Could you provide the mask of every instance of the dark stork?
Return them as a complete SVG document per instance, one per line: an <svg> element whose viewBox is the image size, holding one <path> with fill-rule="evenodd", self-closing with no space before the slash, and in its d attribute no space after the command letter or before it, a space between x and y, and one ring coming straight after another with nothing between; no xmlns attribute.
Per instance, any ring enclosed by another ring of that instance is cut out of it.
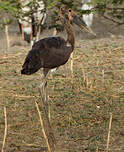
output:
<svg viewBox="0 0 124 152"><path fill-rule="evenodd" d="M92 30L82 21L82 18L78 17L74 11L66 6L62 6L60 9L59 14L59 18L66 30L67 34L67 40L62 39L64 38L58 37L48 37L40 40L35 43L32 48L29 52L22 67L21 74L28 75L30 75L36 72L40 69L41 69L42 67L43 71L44 78L46 78L47 75L50 70L56 68L65 64L68 60L70 56L74 49L75 43L75 39L74 34L71 23L73 22L79 26L80 28L84 28L85 29L91 33L94 34ZM46 80L44 79L45 81L42 84L45 88Z"/></svg>

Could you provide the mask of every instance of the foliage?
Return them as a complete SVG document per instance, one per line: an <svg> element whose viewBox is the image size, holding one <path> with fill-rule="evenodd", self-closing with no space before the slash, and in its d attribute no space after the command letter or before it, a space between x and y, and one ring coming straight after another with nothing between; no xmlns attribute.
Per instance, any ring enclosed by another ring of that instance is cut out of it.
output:
<svg viewBox="0 0 124 152"><path fill-rule="evenodd" d="M63 4L67 5L72 8L72 9L77 11L80 15L87 14L88 14L92 11L93 13L97 13L101 15L110 20L119 24L123 24L124 22L124 0L90 0L92 1L88 4L90 5L90 4L94 6L93 9L89 10L82 10L80 9L82 4L80 3L83 1L75 0L77 1L73 0L47 0L47 8L50 9L54 7L56 7L56 9L55 9L52 17L54 21L54 23L56 22L58 18L57 19L58 10Z"/></svg>
<svg viewBox="0 0 124 152"><path fill-rule="evenodd" d="M16 15L18 11L17 7L18 5L18 0L1 0L0 3L0 17L1 19L0 24L0 28L3 28L4 25L9 24L10 24L12 20L12 16L16 16Z"/></svg>
<svg viewBox="0 0 124 152"><path fill-rule="evenodd" d="M79 0L43 0L45 4L46 9L49 15L49 11L52 10L53 10L52 15L53 16L51 16L54 23L56 24L56 23L58 19L58 10L63 4L67 5L73 9L74 10L75 10L81 15L85 13L87 14L91 12L98 13L103 16L117 23L123 24L124 14L124 0L91 0L91 2L94 6L94 7L91 11L87 10L85 11L81 11L81 8L80 10L82 4L80 3L83 1ZM19 18L20 13L23 13L20 11L22 6L21 7L20 0L0 0L0 16L2 20L0 21L5 23L5 15L3 17L2 13L9 15L13 16L17 18ZM32 0L26 5L32 8L34 8L38 7L37 2L42 0ZM31 9L31 11L22 15L26 16L30 16L35 10L36 9ZM8 23L10 22L10 18L8 19L6 19L7 24ZM4 17L4 22L3 20Z"/></svg>
<svg viewBox="0 0 124 152"><path fill-rule="evenodd" d="M10 14L14 15L18 12L17 11L18 0L1 0L0 3L0 11L3 11L7 13L12 13Z"/></svg>
<svg viewBox="0 0 124 152"><path fill-rule="evenodd" d="M124 1L122 0L96 0L96 4L97 3L95 8L99 14L100 14L107 18L112 20L113 21L117 23L123 24L123 21L122 21L124 17Z"/></svg>

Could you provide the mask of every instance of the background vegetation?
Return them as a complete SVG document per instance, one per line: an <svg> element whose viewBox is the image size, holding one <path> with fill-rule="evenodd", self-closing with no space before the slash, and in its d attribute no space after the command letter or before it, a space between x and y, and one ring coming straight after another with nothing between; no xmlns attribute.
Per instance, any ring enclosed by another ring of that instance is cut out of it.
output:
<svg viewBox="0 0 124 152"><path fill-rule="evenodd" d="M91 2L94 6L94 8L90 11L92 11L101 15L110 20L119 24L124 24L124 1L122 0L94 0ZM80 10L81 4L81 0L44 0L45 5L46 7L46 11L48 11L52 9L54 10L54 12L52 16L52 20L56 21L57 19L57 8L61 8L59 7L63 4L67 5L75 10L77 10L81 15L85 13L89 13L89 11L82 11ZM14 18L18 18L19 16L19 8L21 8L20 1L18 0L0 0L0 12L8 14L14 17ZM5 17L5 16L1 15L1 27L4 23L5 25L5 22L10 23L10 18ZM36 5L37 1L41 1L39 0L33 0L28 4L26 4L30 7L33 7L31 6ZM29 12L30 13L25 15L29 15L33 12ZM12 17L11 20L13 19Z"/></svg>

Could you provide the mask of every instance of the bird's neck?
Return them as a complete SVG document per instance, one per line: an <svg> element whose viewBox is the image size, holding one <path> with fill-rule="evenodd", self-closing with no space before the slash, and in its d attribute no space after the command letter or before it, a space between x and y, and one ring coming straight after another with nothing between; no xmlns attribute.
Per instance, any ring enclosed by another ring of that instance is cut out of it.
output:
<svg viewBox="0 0 124 152"><path fill-rule="evenodd" d="M67 32L67 43L71 44L72 50L74 50L75 41L73 29L71 24L70 23L68 24L67 25L65 28Z"/></svg>
<svg viewBox="0 0 124 152"><path fill-rule="evenodd" d="M65 18L61 18L61 21L65 28L67 33L67 44L68 42L71 46L73 52L74 49L75 41L73 29L71 23L70 25L70 21L66 20Z"/></svg>

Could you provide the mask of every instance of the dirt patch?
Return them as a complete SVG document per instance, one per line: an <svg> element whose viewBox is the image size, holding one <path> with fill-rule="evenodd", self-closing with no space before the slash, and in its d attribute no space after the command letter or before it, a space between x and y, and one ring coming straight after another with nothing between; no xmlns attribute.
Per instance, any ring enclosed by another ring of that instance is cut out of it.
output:
<svg viewBox="0 0 124 152"><path fill-rule="evenodd" d="M97 38L87 36L85 32L86 37L82 34L76 39L76 47L74 53L74 77L72 82L70 67L70 61L64 66L59 68L57 72L53 74L53 80L50 76L48 80L49 99L51 115L51 122L57 141L57 147L56 152L93 152L97 151L101 152L105 151L108 132L109 121L111 112L113 117L110 138L110 144L109 146L110 152L120 152L124 151L124 136L123 132L124 128L124 65L124 39L122 29L114 30L111 26L105 25L108 27L112 34L105 34L106 28L104 28L104 34L106 35L101 34L102 26L94 27L95 32L100 34ZM20 71L25 57L30 47L27 43L25 46L15 44L8 50L4 51L5 45L5 39L0 39L2 45L0 47L0 150L2 145L4 130L4 118L3 107L6 106L7 110L8 130L5 148L5 152L34 152L43 151L46 146L42 133L38 115L36 110L34 101L40 101L40 96L37 88L41 80L38 73L30 76L21 76ZM14 35L10 32L11 38L16 39L19 35ZM52 30L51 32L40 36L45 37L50 34L52 35ZM102 24L96 23L98 25Z"/></svg>

